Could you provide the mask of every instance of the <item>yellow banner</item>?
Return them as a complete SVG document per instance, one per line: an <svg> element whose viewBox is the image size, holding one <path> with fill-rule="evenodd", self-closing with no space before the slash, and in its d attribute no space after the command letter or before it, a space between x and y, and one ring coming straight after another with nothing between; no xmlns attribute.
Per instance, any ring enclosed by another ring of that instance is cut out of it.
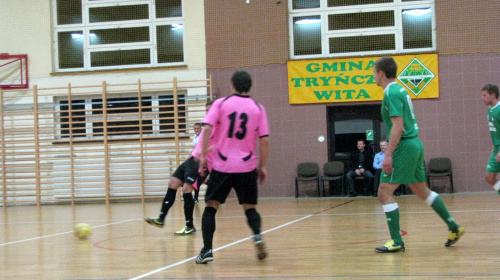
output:
<svg viewBox="0 0 500 280"><path fill-rule="evenodd" d="M383 97L383 89L377 86L373 77L374 62L380 57L364 57L362 58L332 59L314 60L288 61L289 104L327 103L350 102L381 101ZM413 55L393 56L398 65L398 70L396 81L406 88L412 99L439 98L438 59L437 54L422 54L420 55Z"/></svg>

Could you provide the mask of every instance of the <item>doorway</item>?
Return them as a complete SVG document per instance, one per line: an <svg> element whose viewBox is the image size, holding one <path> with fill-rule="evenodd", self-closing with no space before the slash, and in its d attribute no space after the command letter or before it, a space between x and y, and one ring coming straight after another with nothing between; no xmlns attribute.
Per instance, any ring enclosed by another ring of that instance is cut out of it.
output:
<svg viewBox="0 0 500 280"><path fill-rule="evenodd" d="M356 149L357 140L361 139L366 140L366 148L371 149L374 154L380 151L378 143L382 139L386 139L386 131L380 114L381 104L373 104L371 105L339 106L333 106L327 107L328 121L328 148L329 152L328 159L332 161L348 155ZM367 140L367 131L373 131L373 140Z"/></svg>

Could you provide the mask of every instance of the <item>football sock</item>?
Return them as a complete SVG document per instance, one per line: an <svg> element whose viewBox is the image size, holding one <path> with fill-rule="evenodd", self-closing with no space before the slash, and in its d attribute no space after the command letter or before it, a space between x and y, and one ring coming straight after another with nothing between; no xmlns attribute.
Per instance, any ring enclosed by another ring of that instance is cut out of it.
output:
<svg viewBox="0 0 500 280"><path fill-rule="evenodd" d="M498 192L499 195L500 193L500 181L497 181L493 186L494 190Z"/></svg>
<svg viewBox="0 0 500 280"><path fill-rule="evenodd" d="M396 203L392 203L388 204L382 205L386 216L387 222L392 240L396 243L398 244L402 242L402 239L400 231L399 212L398 204Z"/></svg>
<svg viewBox="0 0 500 280"><path fill-rule="evenodd" d="M200 184L199 186L198 184L198 189L194 189L194 194L195 192L194 199L197 200L198 200L199 194L200 189L199 191Z"/></svg>
<svg viewBox="0 0 500 280"><path fill-rule="evenodd" d="M185 193L183 194L184 204L184 211L186 223L186 226L190 228L194 228L193 219L194 204L194 200L192 194L193 193Z"/></svg>
<svg viewBox="0 0 500 280"><path fill-rule="evenodd" d="M432 207L432 208L441 218L447 225L449 230L454 230L459 227L458 226L457 224L451 216L446 207L444 203L436 192L431 192L431 194L425 200L428 205Z"/></svg>
<svg viewBox="0 0 500 280"><path fill-rule="evenodd" d="M160 220L163 221L168 213L169 210L174 203L175 202L175 198L177 191L177 190L172 189L168 188L167 192L163 200L161 208L161 211L159 215Z"/></svg>
<svg viewBox="0 0 500 280"><path fill-rule="evenodd" d="M250 227L255 235L260 234L261 226L261 217L259 213L257 212L255 208L251 208L247 210L246 209L245 214L247 218L247 222Z"/></svg>
<svg viewBox="0 0 500 280"><path fill-rule="evenodd" d="M216 227L216 225L215 216L217 211L215 208L207 206L204 211L202 217L202 233L203 237L204 249L208 250L213 248L213 238Z"/></svg>

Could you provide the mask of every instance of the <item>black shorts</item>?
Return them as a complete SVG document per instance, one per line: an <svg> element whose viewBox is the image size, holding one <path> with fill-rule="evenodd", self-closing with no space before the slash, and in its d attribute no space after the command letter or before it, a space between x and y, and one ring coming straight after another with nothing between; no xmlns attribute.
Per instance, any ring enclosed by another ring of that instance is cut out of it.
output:
<svg viewBox="0 0 500 280"><path fill-rule="evenodd" d="M194 184L198 176L198 172L199 164L194 159L194 157L190 157L177 168L172 176L182 181L190 184Z"/></svg>
<svg viewBox="0 0 500 280"><path fill-rule="evenodd" d="M205 196L205 201L214 200L224 204L232 188L234 189L238 198L239 204L251 204L256 205L258 198L257 170L244 173L225 173L212 170L207 185L207 190Z"/></svg>

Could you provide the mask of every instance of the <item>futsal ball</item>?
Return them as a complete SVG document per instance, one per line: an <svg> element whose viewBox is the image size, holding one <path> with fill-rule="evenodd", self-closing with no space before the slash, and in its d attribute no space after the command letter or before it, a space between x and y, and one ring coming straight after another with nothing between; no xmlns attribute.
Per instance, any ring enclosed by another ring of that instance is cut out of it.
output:
<svg viewBox="0 0 500 280"><path fill-rule="evenodd" d="M85 239L89 237L91 233L91 228L89 224L85 223L80 223L76 225L74 229L74 235L79 238L81 239Z"/></svg>

